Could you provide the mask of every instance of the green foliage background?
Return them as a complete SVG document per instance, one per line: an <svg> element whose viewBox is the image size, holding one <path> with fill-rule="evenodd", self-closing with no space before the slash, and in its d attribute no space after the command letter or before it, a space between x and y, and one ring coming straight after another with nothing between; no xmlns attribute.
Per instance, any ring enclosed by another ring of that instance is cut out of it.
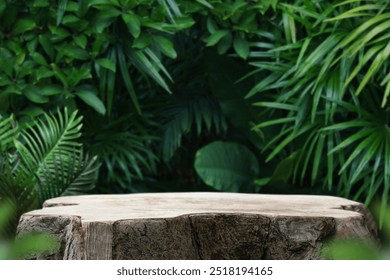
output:
<svg viewBox="0 0 390 280"><path fill-rule="evenodd" d="M193 0L112 0L70 1L66 0L12 1L0 2L0 113L5 118L13 114L20 127L28 127L47 113L66 106L70 113L78 110L84 118L82 142L88 151L102 161L96 193L126 193L130 192L207 190L276 193L334 194L359 200L368 204L375 199L381 200L382 208L387 204L390 186L390 129L389 112L390 76L389 71L390 37L387 31L390 24L390 9L388 1L258 0L247 1Z"/></svg>

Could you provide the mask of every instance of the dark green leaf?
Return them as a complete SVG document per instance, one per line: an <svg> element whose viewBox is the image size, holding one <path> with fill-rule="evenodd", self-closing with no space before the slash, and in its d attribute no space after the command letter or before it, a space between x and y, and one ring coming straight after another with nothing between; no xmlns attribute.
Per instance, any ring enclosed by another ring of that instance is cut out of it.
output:
<svg viewBox="0 0 390 280"><path fill-rule="evenodd" d="M43 66L48 66L48 64L45 58L40 53L34 52L35 53L31 53L30 55L34 61Z"/></svg>
<svg viewBox="0 0 390 280"><path fill-rule="evenodd" d="M234 143L229 143L217 141L204 147L197 152L194 166L197 173L207 185L211 186L218 190L229 191L239 191L240 189L249 187L257 177L259 173L259 167L256 157L244 146Z"/></svg>
<svg viewBox="0 0 390 280"><path fill-rule="evenodd" d="M75 95L76 95L80 98L87 104L93 108L99 113L103 115L106 113L106 109L103 103L96 94L96 91L89 89L80 89L80 88L76 90Z"/></svg>
<svg viewBox="0 0 390 280"><path fill-rule="evenodd" d="M217 44L222 38L229 34L229 31L225 30L219 30L217 31L216 31L208 37L205 40L207 46L213 46Z"/></svg>
<svg viewBox="0 0 390 280"><path fill-rule="evenodd" d="M35 21L33 19L29 18L23 18L18 20L13 28L12 33L14 35L18 35L25 32L33 29L37 26Z"/></svg>
<svg viewBox="0 0 390 280"><path fill-rule="evenodd" d="M234 40L234 41L233 45L236 52L241 58L246 59L248 59L247 58L249 54L249 44L247 40L240 37L241 36L236 36Z"/></svg>
<svg viewBox="0 0 390 280"><path fill-rule="evenodd" d="M113 72L116 72L116 64L111 60L107 58L104 58L96 60L96 63L100 65L100 66Z"/></svg>
<svg viewBox="0 0 390 280"><path fill-rule="evenodd" d="M57 95L63 93L64 89L62 87L54 85L50 85L45 87L44 87L40 89L42 95L46 96L50 96Z"/></svg>
<svg viewBox="0 0 390 280"><path fill-rule="evenodd" d="M75 36L74 39L75 44L79 47L83 49L85 49L87 45L87 37L84 35L78 35L80 36Z"/></svg>
<svg viewBox="0 0 390 280"><path fill-rule="evenodd" d="M48 35L39 35L39 41L44 50L49 56L52 60L54 56L54 48L50 40Z"/></svg>
<svg viewBox="0 0 390 280"><path fill-rule="evenodd" d="M138 49L143 49L147 47L151 44L153 40L151 36L146 34L147 35L143 35L143 34L137 38L133 41L133 43L132 47Z"/></svg>
<svg viewBox="0 0 390 280"><path fill-rule="evenodd" d="M210 3L205 0L197 0L195 1L211 9L215 8L210 4Z"/></svg>
<svg viewBox="0 0 390 280"><path fill-rule="evenodd" d="M132 13L127 13L129 14L122 14L122 17L127 26L128 29L131 34L132 34L134 38L138 38L141 32L141 23L137 15L136 15Z"/></svg>
<svg viewBox="0 0 390 280"><path fill-rule="evenodd" d="M33 86L28 86L24 88L23 93L29 100L35 103L47 103L49 100L49 98L41 93L39 89L37 87Z"/></svg>
<svg viewBox="0 0 390 280"><path fill-rule="evenodd" d="M139 104L137 95L134 89L132 81L129 74L129 70L127 65L127 61L122 48L118 47L117 50L117 61L118 61L121 72L121 74L127 90L138 113L141 113L141 109Z"/></svg>
<svg viewBox="0 0 390 280"><path fill-rule="evenodd" d="M68 0L59 0L58 2L57 15L56 22L57 26L61 24L63 17L65 13L68 2Z"/></svg>
<svg viewBox="0 0 390 280"><path fill-rule="evenodd" d="M153 36L153 40L157 47L162 53L171 58L175 59L177 56L177 54L174 48L172 41L167 39L167 38L160 36Z"/></svg>

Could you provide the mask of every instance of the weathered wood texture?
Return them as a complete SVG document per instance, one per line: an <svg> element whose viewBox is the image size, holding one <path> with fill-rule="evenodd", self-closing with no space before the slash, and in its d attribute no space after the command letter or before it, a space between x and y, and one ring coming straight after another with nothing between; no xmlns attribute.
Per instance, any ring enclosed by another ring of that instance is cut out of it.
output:
<svg viewBox="0 0 390 280"><path fill-rule="evenodd" d="M43 209L30 212L22 215L18 228L18 235L34 231L51 233L61 239L61 247L58 253L36 257L43 259L269 259L319 259L321 249L325 240L332 237L356 237L376 241L376 228L368 211L362 204L342 198L325 196L275 195L220 193L157 193L153 194L106 195L62 197L46 201Z"/></svg>

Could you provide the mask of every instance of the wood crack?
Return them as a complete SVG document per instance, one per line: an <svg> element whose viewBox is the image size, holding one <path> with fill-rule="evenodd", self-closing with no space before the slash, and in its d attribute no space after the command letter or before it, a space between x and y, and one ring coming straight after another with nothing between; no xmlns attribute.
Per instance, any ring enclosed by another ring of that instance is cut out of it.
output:
<svg viewBox="0 0 390 280"><path fill-rule="evenodd" d="M192 243L194 247L196 255L199 260L201 260L203 259L201 255L201 244L200 244L196 228L194 225L192 220L193 218L192 216L188 215L188 218L191 231Z"/></svg>

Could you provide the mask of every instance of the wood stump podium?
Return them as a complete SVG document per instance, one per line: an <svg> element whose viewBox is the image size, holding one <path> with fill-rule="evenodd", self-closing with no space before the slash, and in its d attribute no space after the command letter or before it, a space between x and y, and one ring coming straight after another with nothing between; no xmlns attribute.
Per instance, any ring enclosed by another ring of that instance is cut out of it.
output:
<svg viewBox="0 0 390 280"><path fill-rule="evenodd" d="M376 229L370 214L363 204L337 197L323 196L244 194L228 193L154 193L149 194L71 196L57 198L46 201L43 209L33 211L25 214L21 217L18 229L19 236L30 231L46 232L58 237L61 243L61 249L53 254L37 256L37 259L220 259L319 259L322 246L325 241L333 237L354 237L376 241Z"/></svg>

